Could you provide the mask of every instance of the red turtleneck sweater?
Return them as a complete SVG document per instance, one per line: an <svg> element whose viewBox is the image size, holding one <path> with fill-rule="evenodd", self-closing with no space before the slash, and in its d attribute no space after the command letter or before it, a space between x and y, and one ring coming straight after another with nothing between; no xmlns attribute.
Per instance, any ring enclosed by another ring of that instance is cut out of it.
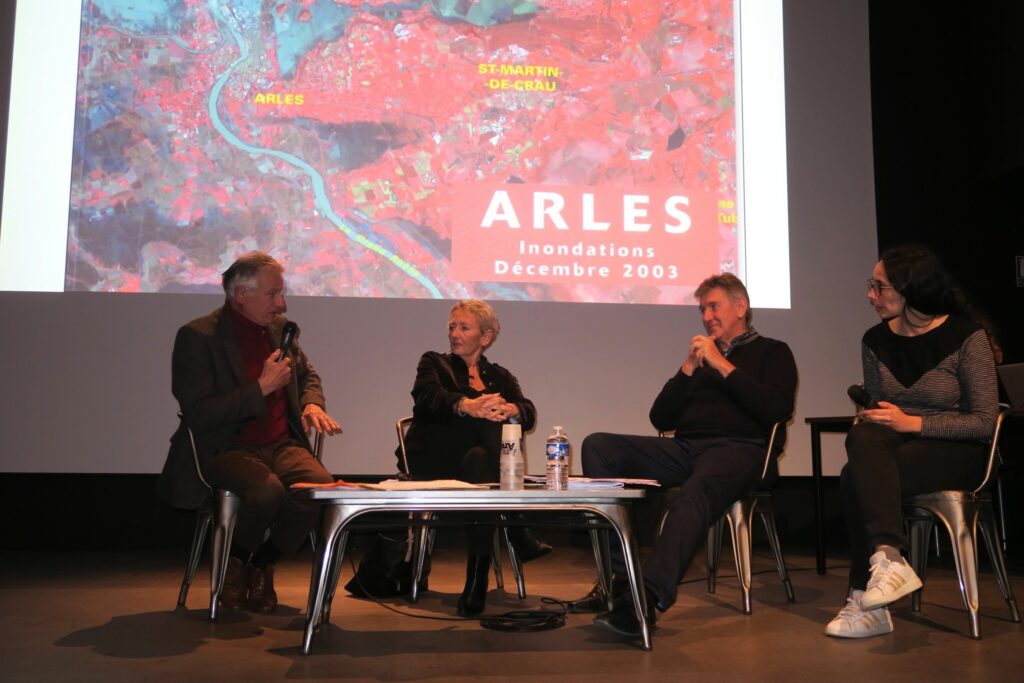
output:
<svg viewBox="0 0 1024 683"><path fill-rule="evenodd" d="M261 446L288 439L290 434L286 417L287 413L285 390L282 388L265 397L267 412L263 417L245 422L238 437L241 443L257 446ZM261 374L264 362L273 349L266 328L255 323L236 311L229 304L228 308L234 327L235 335L243 358L248 379L256 382Z"/></svg>

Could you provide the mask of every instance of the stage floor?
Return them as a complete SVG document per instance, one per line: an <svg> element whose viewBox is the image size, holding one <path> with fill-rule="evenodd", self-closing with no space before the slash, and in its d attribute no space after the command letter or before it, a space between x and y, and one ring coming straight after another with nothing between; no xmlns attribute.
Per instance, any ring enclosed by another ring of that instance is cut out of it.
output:
<svg viewBox="0 0 1024 683"><path fill-rule="evenodd" d="M415 606L402 599L385 600L387 607L348 596L341 588L334 604L332 624L318 634L311 657L299 653L311 563L307 554L279 566L277 585L281 606L277 615L263 616L224 610L217 625L207 622L208 565L201 566L185 610L174 611L185 555L181 553L9 554L0 568L0 669L4 681L283 681L532 680L639 681L684 680L690 683L744 681L1020 681L1024 662L1024 628L1011 622L991 571L981 571L982 641L967 638L968 622L952 568L933 567L928 574L922 614L912 614L908 598L892 609L897 631L890 635L859 641L827 639L821 631L843 602L846 570L841 560L831 559L827 576L815 575L812 554L787 556L798 601L789 604L768 555L756 555L752 616L743 616L730 553L725 549L717 594L707 594L700 557L674 608L659 618L651 653L593 625L591 615L569 615L565 628L536 634L487 631L474 621L452 620L464 576L464 560L457 549L438 550L428 591ZM594 580L592 554L583 548L557 548L553 554L526 566L528 599L516 600L511 575L506 566L507 594L491 589L487 614L540 606L540 595L566 600L584 595ZM1019 596L1024 590L1020 575L1013 578ZM351 577L351 566L344 567L342 582Z"/></svg>

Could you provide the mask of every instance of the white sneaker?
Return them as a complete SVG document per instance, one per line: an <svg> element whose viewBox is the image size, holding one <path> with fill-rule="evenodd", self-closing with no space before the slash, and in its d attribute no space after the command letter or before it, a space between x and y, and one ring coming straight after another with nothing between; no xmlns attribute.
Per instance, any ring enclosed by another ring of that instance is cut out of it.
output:
<svg viewBox="0 0 1024 683"><path fill-rule="evenodd" d="M825 631L826 635L839 638L864 638L891 633L894 629L893 623L887 608L881 608L868 611L863 611L861 602L864 592L856 589L847 600L847 604L826 627Z"/></svg>
<svg viewBox="0 0 1024 683"><path fill-rule="evenodd" d="M922 582L911 567L906 562L903 558L896 562L886 559L884 552L878 551L870 557L871 569L871 574L861 602L862 609L873 610L887 605L921 588Z"/></svg>

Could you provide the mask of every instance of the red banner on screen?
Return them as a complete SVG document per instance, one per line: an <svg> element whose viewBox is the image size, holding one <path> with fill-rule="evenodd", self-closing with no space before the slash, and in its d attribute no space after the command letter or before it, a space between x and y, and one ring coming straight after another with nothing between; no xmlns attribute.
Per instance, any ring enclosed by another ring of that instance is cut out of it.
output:
<svg viewBox="0 0 1024 683"><path fill-rule="evenodd" d="M665 188L634 189L582 186L560 186L516 184L467 184L454 187L452 273L459 280L553 283L642 284L680 285L694 283L719 270L720 247L725 239L736 240L731 230L720 229L726 224L735 225L735 210L731 201L723 202L707 193Z"/></svg>

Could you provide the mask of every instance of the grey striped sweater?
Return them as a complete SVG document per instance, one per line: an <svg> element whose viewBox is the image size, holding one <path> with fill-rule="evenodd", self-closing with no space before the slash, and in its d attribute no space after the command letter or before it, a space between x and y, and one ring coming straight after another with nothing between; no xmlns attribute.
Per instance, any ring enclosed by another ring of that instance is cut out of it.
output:
<svg viewBox="0 0 1024 683"><path fill-rule="evenodd" d="M985 331L972 321L951 315L942 325L922 335L911 337L896 335L885 321L869 329L862 339L862 357L865 388L874 399L892 402L907 414L923 417L921 437L961 440L986 440L990 438L998 408L998 394L993 354Z"/></svg>

